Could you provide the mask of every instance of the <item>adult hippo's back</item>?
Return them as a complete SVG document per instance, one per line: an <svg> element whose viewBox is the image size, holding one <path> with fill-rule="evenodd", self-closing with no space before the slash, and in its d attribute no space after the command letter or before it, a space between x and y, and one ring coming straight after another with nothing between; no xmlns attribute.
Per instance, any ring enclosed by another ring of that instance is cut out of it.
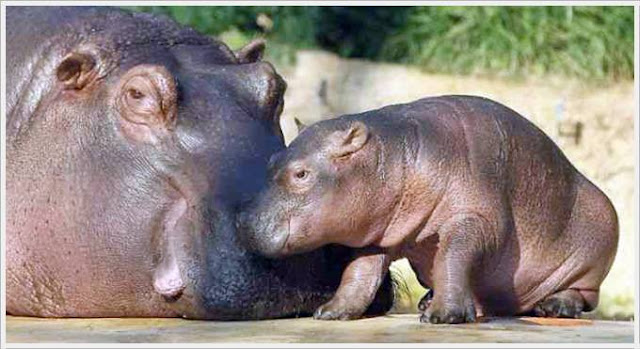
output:
<svg viewBox="0 0 640 349"><path fill-rule="evenodd" d="M324 262L328 259L347 261L348 250L332 248L291 259L271 262L248 252L238 241L234 221L238 206L262 187L268 157L284 147L278 124L285 84L268 63L260 62L263 45L257 41L235 53L221 43L164 18L107 8L39 7L7 7L7 313L17 315L68 317L156 316L222 319L245 319L284 316L309 313L332 296L340 280L342 267ZM380 296L376 311L387 310L392 300L389 286Z"/></svg>

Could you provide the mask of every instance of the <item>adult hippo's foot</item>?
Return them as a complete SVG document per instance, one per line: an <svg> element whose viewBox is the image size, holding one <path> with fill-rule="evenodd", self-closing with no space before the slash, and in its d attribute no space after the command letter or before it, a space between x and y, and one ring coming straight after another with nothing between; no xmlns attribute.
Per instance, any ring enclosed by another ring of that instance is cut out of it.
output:
<svg viewBox="0 0 640 349"><path fill-rule="evenodd" d="M585 303L583 297L577 290L572 289L568 289L553 294L540 301L534 306L533 313L535 316L542 317L571 318L578 318L581 314L585 307Z"/></svg>

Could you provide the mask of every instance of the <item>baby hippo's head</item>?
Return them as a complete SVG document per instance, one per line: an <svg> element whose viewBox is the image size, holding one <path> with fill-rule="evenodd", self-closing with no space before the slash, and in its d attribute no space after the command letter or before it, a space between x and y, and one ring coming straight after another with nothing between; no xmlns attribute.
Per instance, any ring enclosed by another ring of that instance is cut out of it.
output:
<svg viewBox="0 0 640 349"><path fill-rule="evenodd" d="M368 211L371 207L375 192L376 171L378 155L377 147L369 129L363 122L344 117L318 123L305 129L286 150L274 155L269 162L267 187L256 199L244 207L238 219L239 230L249 248L267 256L276 257L309 251L327 244L336 243L359 248L370 242L366 235L369 230Z"/></svg>

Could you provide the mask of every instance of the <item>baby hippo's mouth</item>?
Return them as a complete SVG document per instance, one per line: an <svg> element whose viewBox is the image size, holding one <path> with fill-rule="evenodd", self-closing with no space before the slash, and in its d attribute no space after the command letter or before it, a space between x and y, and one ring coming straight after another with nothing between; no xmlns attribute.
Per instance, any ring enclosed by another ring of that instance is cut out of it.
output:
<svg viewBox="0 0 640 349"><path fill-rule="evenodd" d="M244 243L249 250L270 258L279 258L285 255L287 243L290 233L290 219L287 220L286 229L279 228L273 223L266 224L265 220L252 214L251 211L240 212L236 221L236 224L239 234L243 237Z"/></svg>
<svg viewBox="0 0 640 349"><path fill-rule="evenodd" d="M286 249L287 243L289 236L289 232L278 232L280 233L273 234L259 251L263 255L270 258L278 258L286 256Z"/></svg>

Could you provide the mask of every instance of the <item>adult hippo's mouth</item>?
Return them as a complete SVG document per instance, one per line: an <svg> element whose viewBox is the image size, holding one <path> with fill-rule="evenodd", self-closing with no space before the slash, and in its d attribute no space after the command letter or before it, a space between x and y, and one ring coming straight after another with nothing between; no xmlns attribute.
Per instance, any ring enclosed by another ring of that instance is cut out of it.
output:
<svg viewBox="0 0 640 349"><path fill-rule="evenodd" d="M157 233L162 234L164 242L161 253L161 258L154 272L153 281L153 287L158 293L167 299L174 300L181 296L186 284L179 267L177 257L177 250L180 248L178 240L174 234L179 221L184 215L187 210L187 202L185 198L180 198L171 206L163 222L162 230Z"/></svg>

